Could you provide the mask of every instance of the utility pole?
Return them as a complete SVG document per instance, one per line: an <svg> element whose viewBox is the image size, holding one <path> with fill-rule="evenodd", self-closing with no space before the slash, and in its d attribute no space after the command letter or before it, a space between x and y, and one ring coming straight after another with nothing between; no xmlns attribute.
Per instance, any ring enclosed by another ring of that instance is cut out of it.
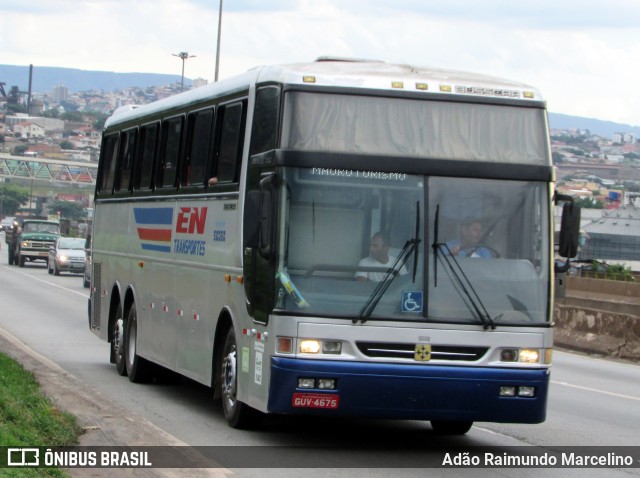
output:
<svg viewBox="0 0 640 478"><path fill-rule="evenodd" d="M217 44L216 56L215 71L215 76L214 81L216 82L218 81L219 71L220 48L221 40L221 23L223 4L223 0L220 0L219 5L219 17L218 21Z"/></svg>

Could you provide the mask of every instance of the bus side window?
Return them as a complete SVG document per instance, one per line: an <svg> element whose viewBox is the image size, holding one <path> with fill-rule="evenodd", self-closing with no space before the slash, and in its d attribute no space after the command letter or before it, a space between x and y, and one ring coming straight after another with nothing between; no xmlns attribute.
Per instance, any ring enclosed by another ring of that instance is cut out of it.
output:
<svg viewBox="0 0 640 478"><path fill-rule="evenodd" d="M130 187L133 162L138 132L136 128L123 132L122 134L119 157L119 167L118 178L116 178L115 191L128 191Z"/></svg>
<svg viewBox="0 0 640 478"><path fill-rule="evenodd" d="M218 183L223 183L236 182L238 179L239 166L241 161L244 135L243 135L246 117L244 110L244 102L229 104L220 109L218 117L221 121L220 141L218 150L217 177Z"/></svg>
<svg viewBox="0 0 640 478"><path fill-rule="evenodd" d="M99 192L104 195L111 195L113 191L117 163L118 141L119 135L116 133L106 137L103 141L103 148L101 154L102 155L100 177L100 185Z"/></svg>
<svg viewBox="0 0 640 478"><path fill-rule="evenodd" d="M181 143L184 119L181 115L164 121L162 127L162 139L161 160L158 165L159 169L158 174L158 184L163 188L167 188L174 187L176 183L177 171L177 165L180 157L181 149Z"/></svg>
<svg viewBox="0 0 640 478"><path fill-rule="evenodd" d="M140 128L140 151L137 157L138 163L136 167L137 173L134 186L134 190L149 190L152 186L153 170L157 147L158 131L159 127L158 123L151 123Z"/></svg>
<svg viewBox="0 0 640 478"><path fill-rule="evenodd" d="M280 88L276 86L268 86L258 89L256 96L256 105L254 111L251 138L250 155L264 152L277 148L278 117L280 101Z"/></svg>
<svg viewBox="0 0 640 478"><path fill-rule="evenodd" d="M207 173L208 160L211 155L212 143L212 133L214 121L214 111L211 107L210 109L203 110L191 113L188 118L187 125L186 146L185 150L184 163L181 168L181 186L204 186Z"/></svg>

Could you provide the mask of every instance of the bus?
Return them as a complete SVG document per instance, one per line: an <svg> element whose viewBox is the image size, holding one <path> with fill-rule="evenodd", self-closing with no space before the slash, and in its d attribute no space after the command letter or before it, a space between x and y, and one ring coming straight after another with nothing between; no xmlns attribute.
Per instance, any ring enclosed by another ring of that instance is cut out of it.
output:
<svg viewBox="0 0 640 478"><path fill-rule="evenodd" d="M571 200L555 195L545 102L536 89L518 83L475 74L379 62L322 58L308 63L267 66L143 106L115 112L104 126L95 195L89 328L110 345L110 362L132 382L148 381L168 370L210 387L231 427L254 428L266 414L286 414L424 420L438 433L465 434L475 422L541 423L545 419L552 349L554 276L553 203L565 204L559 254L575 257L578 219ZM475 229L475 254L463 240L471 218Z"/></svg>

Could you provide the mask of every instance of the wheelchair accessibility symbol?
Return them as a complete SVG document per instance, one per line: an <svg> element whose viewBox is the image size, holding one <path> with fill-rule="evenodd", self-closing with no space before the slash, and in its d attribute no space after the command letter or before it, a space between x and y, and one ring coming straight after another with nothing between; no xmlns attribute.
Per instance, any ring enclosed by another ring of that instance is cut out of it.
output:
<svg viewBox="0 0 640 478"><path fill-rule="evenodd" d="M406 313L412 312L413 313L421 313L423 310L423 291L403 291L402 294L401 308L401 312Z"/></svg>

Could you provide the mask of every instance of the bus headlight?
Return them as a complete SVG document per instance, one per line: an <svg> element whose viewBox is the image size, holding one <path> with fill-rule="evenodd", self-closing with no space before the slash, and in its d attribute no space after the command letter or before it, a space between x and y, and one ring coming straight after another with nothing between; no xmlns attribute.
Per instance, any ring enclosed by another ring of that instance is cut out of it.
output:
<svg viewBox="0 0 640 478"><path fill-rule="evenodd" d="M306 338L308 339L300 339L299 346L300 353L311 354L316 354L320 353L324 354L339 355L342 351L342 345L341 341L329 340L312 339Z"/></svg>
<svg viewBox="0 0 640 478"><path fill-rule="evenodd" d="M519 362L524 363L539 363L540 359L540 351L536 349L521 349L519 352Z"/></svg>
<svg viewBox="0 0 640 478"><path fill-rule="evenodd" d="M322 344L322 352L325 354L340 354L341 352L341 345L342 345L340 341L323 341Z"/></svg>
<svg viewBox="0 0 640 478"><path fill-rule="evenodd" d="M503 362L522 363L529 364L544 364L548 365L551 364L552 350L551 348L547 349L523 348L523 349L514 348L512 349L502 349L500 352L500 361Z"/></svg>
<svg viewBox="0 0 640 478"><path fill-rule="evenodd" d="M300 353L316 354L320 352L321 348L321 344L319 340L315 339L304 339L300 341Z"/></svg>

